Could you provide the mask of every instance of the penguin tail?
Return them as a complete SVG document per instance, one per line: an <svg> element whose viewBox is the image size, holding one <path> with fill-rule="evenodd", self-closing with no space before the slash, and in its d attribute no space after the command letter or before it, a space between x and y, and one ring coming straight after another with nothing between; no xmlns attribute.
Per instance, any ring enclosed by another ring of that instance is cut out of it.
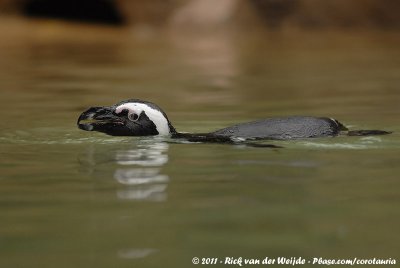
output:
<svg viewBox="0 0 400 268"><path fill-rule="evenodd" d="M347 134L349 136L370 136L383 135L387 135L392 133L391 131L375 130L351 130L353 131L348 131Z"/></svg>

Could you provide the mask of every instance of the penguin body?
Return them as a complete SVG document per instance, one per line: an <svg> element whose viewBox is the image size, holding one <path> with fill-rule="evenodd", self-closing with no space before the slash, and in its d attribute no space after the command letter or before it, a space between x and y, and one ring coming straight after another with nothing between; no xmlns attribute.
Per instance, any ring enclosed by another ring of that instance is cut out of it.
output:
<svg viewBox="0 0 400 268"><path fill-rule="evenodd" d="M156 135L169 136L172 138L187 139L188 141L211 142L229 142L234 140L259 139L283 140L338 136L341 132L347 131L347 135L352 136L381 135L391 133L386 131L376 130L360 130L350 131L342 124L337 120L325 117L297 116L270 118L238 124L208 133L199 134L183 133L177 132L163 110L155 104L150 102L136 99L130 99L108 107L92 107L88 109L79 116L77 124L80 129L87 131L96 131L115 136L151 136Z"/></svg>
<svg viewBox="0 0 400 268"><path fill-rule="evenodd" d="M293 117L271 118L248 122L239 124L212 132L213 134L217 135L243 138L248 139L275 139L280 140L295 139L319 137L336 136L343 130L347 130L344 126L337 121L333 119L321 117L299 116L291 116Z"/></svg>

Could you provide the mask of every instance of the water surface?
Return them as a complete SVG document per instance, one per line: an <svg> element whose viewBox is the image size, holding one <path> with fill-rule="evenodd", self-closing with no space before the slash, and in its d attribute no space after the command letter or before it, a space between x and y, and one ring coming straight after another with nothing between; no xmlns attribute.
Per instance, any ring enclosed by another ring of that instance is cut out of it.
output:
<svg viewBox="0 0 400 268"><path fill-rule="evenodd" d="M202 36L161 33L139 36L130 30L58 24L53 22L7 21L10 28L0 42L0 103L2 116L0 132L0 267L190 267L192 257L242 257L288 256L342 258L399 258L399 163L400 39L395 32L329 32L241 34L226 33ZM334 117L354 129L383 129L395 131L391 136L369 137L345 137L276 142L283 149L274 149L212 144L175 144L159 138L114 137L77 130L76 120L81 111L92 105L109 105L126 98L140 98L153 101L163 107L178 130L198 132L210 131L235 123L276 115L309 115Z"/></svg>

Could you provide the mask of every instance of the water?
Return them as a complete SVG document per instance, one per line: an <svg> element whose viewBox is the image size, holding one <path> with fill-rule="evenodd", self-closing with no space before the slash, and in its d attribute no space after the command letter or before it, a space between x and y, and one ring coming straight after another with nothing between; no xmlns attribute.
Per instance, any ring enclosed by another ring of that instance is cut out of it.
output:
<svg viewBox="0 0 400 268"><path fill-rule="evenodd" d="M399 164L400 39L396 32L330 32L247 34L222 33L207 36L183 35L174 32L138 34L128 29L123 30L59 24L52 22L8 21L1 26L4 37L0 42L0 104L2 116L0 132L0 267L191 267L192 257L251 257L258 258L282 256L341 258L399 258ZM109 105L126 98L140 98L153 101L163 107L178 130L197 132L211 131L234 123L277 115L309 115L334 117L354 129L382 129L395 131L391 136L369 137L345 137L273 142L285 148L277 149L211 144L176 144L157 138L114 137L77 130L76 120L81 111L92 105Z"/></svg>

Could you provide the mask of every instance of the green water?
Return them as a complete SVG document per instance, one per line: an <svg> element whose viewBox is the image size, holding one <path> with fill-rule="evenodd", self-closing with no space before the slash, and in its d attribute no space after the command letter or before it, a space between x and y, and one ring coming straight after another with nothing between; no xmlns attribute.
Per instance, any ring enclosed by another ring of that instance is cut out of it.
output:
<svg viewBox="0 0 400 268"><path fill-rule="evenodd" d="M0 42L0 183L0 267L192 267L192 257L263 257L394 258L399 261L400 194L399 166L400 38L396 32L296 33L187 35L172 32L138 37L132 31L61 25L53 23L12 22L11 31L1 26L5 36ZM81 111L90 106L111 104L126 98L139 98L152 101L163 107L178 130L197 132L211 131L237 122L279 115L309 115L334 117L354 129L382 129L395 131L391 136L369 137L345 137L276 142L283 149L274 149L212 144L173 144L157 138L118 138L77 130L76 121Z"/></svg>

